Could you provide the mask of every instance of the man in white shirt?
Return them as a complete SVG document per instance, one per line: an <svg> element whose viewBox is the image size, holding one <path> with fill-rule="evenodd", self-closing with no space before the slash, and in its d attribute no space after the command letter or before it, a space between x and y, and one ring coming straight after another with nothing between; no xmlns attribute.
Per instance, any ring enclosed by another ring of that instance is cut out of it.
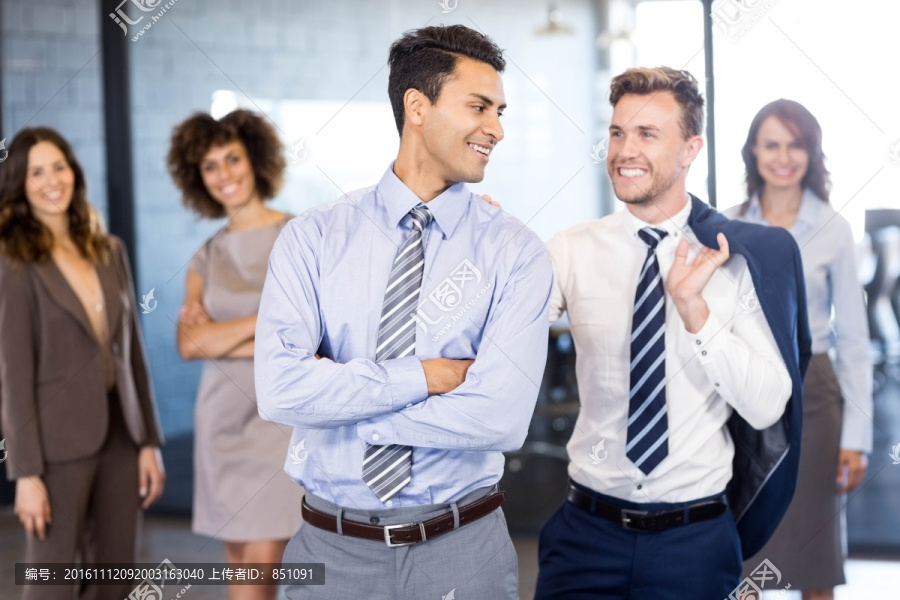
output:
<svg viewBox="0 0 900 600"><path fill-rule="evenodd" d="M732 476L734 445L726 424L734 410L755 429L765 429L780 419L792 390L792 381L766 319L754 297L750 271L743 256L729 253L728 239L718 233L718 251L702 246L688 224L693 204L684 184L689 167L702 148L703 99L690 73L663 68L629 70L613 79L610 100L613 106L607 168L618 198L625 203L625 210L562 232L548 243L556 277L550 310L551 323L567 311L576 348L581 411L568 447L571 484L567 500L542 530L537 598L723 599L736 587L741 575L741 546L724 491Z"/></svg>

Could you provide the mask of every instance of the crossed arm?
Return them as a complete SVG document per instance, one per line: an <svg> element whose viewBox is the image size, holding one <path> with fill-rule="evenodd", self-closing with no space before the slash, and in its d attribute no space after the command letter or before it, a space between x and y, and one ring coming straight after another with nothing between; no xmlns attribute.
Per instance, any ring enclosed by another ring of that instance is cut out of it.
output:
<svg viewBox="0 0 900 600"><path fill-rule="evenodd" d="M204 281L200 274L189 269L186 278L186 294L184 303L180 311L177 327L177 345L180 356L185 360L232 358L254 358L254 336L257 318L256 314L236 319L221 321L212 320L202 303Z"/></svg>
<svg viewBox="0 0 900 600"><path fill-rule="evenodd" d="M257 327L256 388L261 417L298 427L327 429L357 424L359 436L371 439L369 432L378 429L381 444L399 443L427 447L500 450L522 444L532 412L546 355L547 335L547 302L552 278L549 259L543 249L518 266L502 290L497 290L474 361L440 358L425 360L410 356L379 362L359 357L339 363L327 358L317 360L315 353L324 336L317 285L318 274L315 241L297 226L284 230L270 256L270 266L260 306L260 317Z"/></svg>

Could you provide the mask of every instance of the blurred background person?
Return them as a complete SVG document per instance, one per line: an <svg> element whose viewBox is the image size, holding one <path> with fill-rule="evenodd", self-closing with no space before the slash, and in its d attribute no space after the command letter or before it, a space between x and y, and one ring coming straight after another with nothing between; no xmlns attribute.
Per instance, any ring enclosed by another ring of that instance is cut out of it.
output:
<svg viewBox="0 0 900 600"><path fill-rule="evenodd" d="M120 239L105 233L95 210L88 204L85 175L68 142L52 129L38 127L21 130L9 147L9 154L0 174L0 323L0 403L8 456L7 477L16 481L15 512L28 534L23 562L73 563L79 556L83 562L131 562L135 561L141 510L150 506L163 492L164 472L158 448L162 440L136 313L137 305L126 249ZM134 585L94 585L84 580L80 597L121 600ZM23 598L72 598L73 588L63 586L25 587Z"/></svg>
<svg viewBox="0 0 900 600"><path fill-rule="evenodd" d="M727 216L761 224L784 227L795 237L802 254L814 354L803 387L803 429L798 484L792 503L773 537L757 556L748 558L744 565L752 569L765 557L775 564L792 588L802 590L804 600L833 599L833 587L845 583L843 567L846 542L840 496L854 490L866 475L867 455L872 450L872 360L862 287L858 280L853 237L849 223L829 205L830 175L824 164L821 125L802 104L781 98L764 106L754 118L741 154L746 168L747 201L724 212Z"/></svg>
<svg viewBox="0 0 900 600"><path fill-rule="evenodd" d="M205 360L196 404L193 532L222 540L229 563L265 562L280 563L287 541L300 526L302 491L283 471L292 429L263 421L258 414L253 375L254 338L258 307L273 243L291 215L267 208L264 203L275 197L281 186L286 165L281 143L273 127L260 116L245 110L235 110L218 121L206 113L196 113L174 129L168 159L169 170L186 206L203 218L228 218L228 224L205 243L189 262L186 278L186 297L179 316L177 342L183 360ZM229 587L229 598L275 598L278 587L241 585Z"/></svg>

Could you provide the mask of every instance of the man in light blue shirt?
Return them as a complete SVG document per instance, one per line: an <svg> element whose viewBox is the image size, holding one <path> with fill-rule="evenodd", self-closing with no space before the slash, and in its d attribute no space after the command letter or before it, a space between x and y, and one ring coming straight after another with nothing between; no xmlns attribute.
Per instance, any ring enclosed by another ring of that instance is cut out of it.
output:
<svg viewBox="0 0 900 600"><path fill-rule="evenodd" d="M303 508L305 522L286 549L284 562L326 563L325 586L288 586L288 597L416 599L442 596L517 598L517 564L495 487L503 472L504 452L518 449L525 439L546 361L552 267L543 243L519 221L473 195L464 183L481 181L492 151L504 135L499 119L506 105L500 75L505 65L501 52L489 38L460 25L425 28L407 33L391 46L389 92L401 140L398 156L375 187L357 191L304 213L286 225L271 254L256 330L256 386L261 417L295 427L285 471L308 491Z"/></svg>

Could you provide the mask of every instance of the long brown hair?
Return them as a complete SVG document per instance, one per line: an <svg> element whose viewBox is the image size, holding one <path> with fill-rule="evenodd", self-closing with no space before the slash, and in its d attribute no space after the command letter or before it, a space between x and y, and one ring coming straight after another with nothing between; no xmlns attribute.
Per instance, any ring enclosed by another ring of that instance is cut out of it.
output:
<svg viewBox="0 0 900 600"><path fill-rule="evenodd" d="M14 262L40 262L50 257L54 241L51 230L34 216L25 193L29 154L32 147L41 142L47 141L53 144L61 151L74 174L74 185L73 196L66 212L70 237L83 256L94 263L108 263L112 244L103 227L96 210L87 202L86 180L82 169L69 143L55 130L45 127L34 127L21 130L9 146L7 158L0 167L0 252Z"/></svg>
<svg viewBox="0 0 900 600"><path fill-rule="evenodd" d="M801 186L812 191L821 199L828 203L831 184L829 172L825 166L825 158L822 148L822 130L816 118L800 103L786 99L778 99L764 106L756 115L751 124L746 141L741 151L746 170L746 183L748 200L761 191L765 183L758 169L756 157L753 152L753 148L756 144L760 126L769 116L774 116L796 136L808 154L808 168L801 181Z"/></svg>

